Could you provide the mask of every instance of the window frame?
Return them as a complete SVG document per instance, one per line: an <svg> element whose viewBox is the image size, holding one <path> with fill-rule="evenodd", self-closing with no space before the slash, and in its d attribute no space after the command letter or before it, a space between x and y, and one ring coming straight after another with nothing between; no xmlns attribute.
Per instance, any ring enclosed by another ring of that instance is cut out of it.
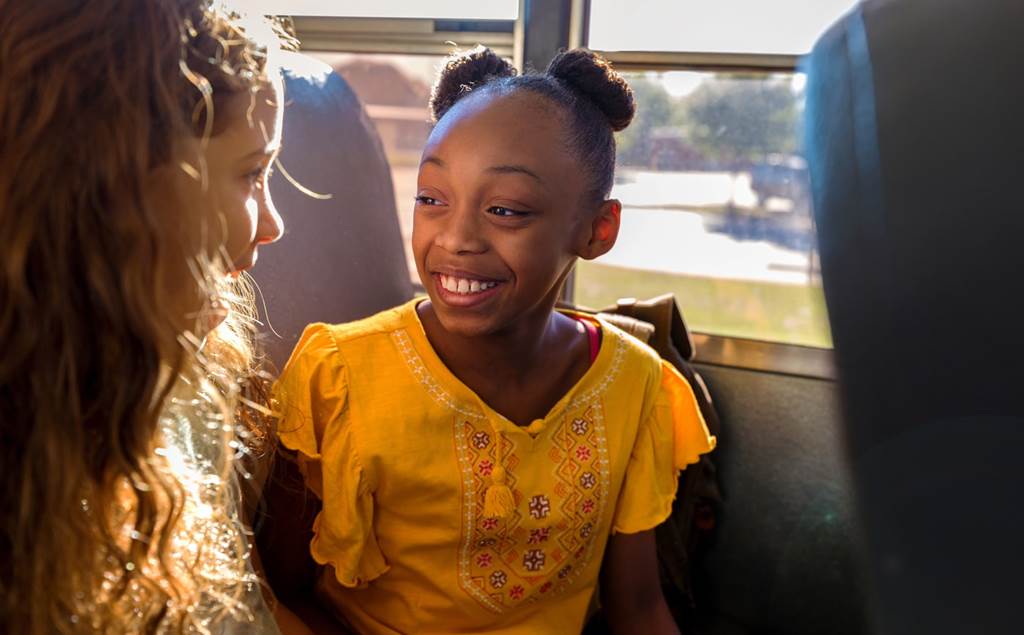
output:
<svg viewBox="0 0 1024 635"><path fill-rule="evenodd" d="M420 55L448 55L453 49L451 42L463 47L478 43L492 48L501 56L514 57L515 22L511 20L451 20L408 18L363 18L296 16L292 21L302 49L330 52Z"/></svg>
<svg viewBox="0 0 1024 635"><path fill-rule="evenodd" d="M590 0L520 0L519 18L515 20L449 20L410 18L361 18L298 16L292 19L302 49L331 52L418 55L444 55L450 53L453 42L461 46L482 44L515 61L520 71L528 64L539 68L547 64L542 57L561 48L587 46L589 26ZM699 332L692 332L696 353L694 363L832 381L836 380L834 349L807 346ZM728 71L765 73L798 71L801 56L694 52L598 51L622 71ZM571 303L574 297L575 269L566 281L562 299ZM423 288L414 281L414 288L421 293ZM558 18L553 29L551 23L553 14Z"/></svg>

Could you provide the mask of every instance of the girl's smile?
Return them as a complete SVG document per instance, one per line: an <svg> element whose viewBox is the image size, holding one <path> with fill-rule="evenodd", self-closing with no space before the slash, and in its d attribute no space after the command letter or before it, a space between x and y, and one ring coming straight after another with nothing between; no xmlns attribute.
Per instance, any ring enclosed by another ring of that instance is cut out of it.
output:
<svg viewBox="0 0 1024 635"><path fill-rule="evenodd" d="M579 251L575 248L586 228L582 203L585 184L574 157L566 149L564 128L558 118L538 116L545 104L535 95L469 97L436 126L426 147L420 169L412 245L421 280L446 331L468 336L503 330L526 315L548 314Z"/></svg>
<svg viewBox="0 0 1024 635"><path fill-rule="evenodd" d="M438 299L449 306L465 308L478 306L495 297L501 290L506 281L460 270L450 269L445 269L432 272L433 286L437 291Z"/></svg>

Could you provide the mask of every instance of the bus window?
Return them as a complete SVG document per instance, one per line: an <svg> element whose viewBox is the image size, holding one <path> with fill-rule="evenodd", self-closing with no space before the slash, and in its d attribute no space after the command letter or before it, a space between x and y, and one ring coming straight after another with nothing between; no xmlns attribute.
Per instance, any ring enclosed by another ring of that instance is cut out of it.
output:
<svg viewBox="0 0 1024 635"><path fill-rule="evenodd" d="M621 297L648 297L671 291L677 296L694 331L822 347L831 346L812 225L806 164L799 154L798 130L803 106L803 75L791 73L751 74L670 71L627 73L638 103L638 118L618 136L617 174L612 195L623 202L622 228L616 247L603 258L577 265L574 300L585 306L604 306Z"/></svg>
<svg viewBox="0 0 1024 635"><path fill-rule="evenodd" d="M794 71L798 59L828 25L854 5L856 0L821 0L810 4L801 0L724 0L713 3L682 3L671 0L639 0L626 4L610 0L589 0L587 46L604 52L627 74L639 104L635 124L619 135L618 171L613 195L624 203L622 235L616 249L598 261L579 263L573 299L584 305L602 306L622 296L643 297L668 290L676 294L694 331L826 348L831 346L812 221L806 164L800 153L804 76Z"/></svg>
<svg viewBox="0 0 1024 635"><path fill-rule="evenodd" d="M810 9L791 0L770 2L771 20L754 20L768 9L748 0L728 0L727 5L744 18L727 20L718 4L695 6L659 0L640 0L625 13L621 3L591 0L579 43L606 53L618 69L625 72L636 93L640 112L632 125L619 135L618 170L613 194L624 203L623 230L617 247L598 261L580 263L565 296L582 306L601 307L623 297L649 297L672 291L677 296L693 329L702 333L827 348L831 345L810 211L807 173L798 135L803 109L803 75L794 70L797 59L829 21L850 7L852 0L824 0ZM431 18L422 18L423 6L394 1L366 10L350 2L307 2L278 7L295 15L305 52L322 59L348 81L378 129L390 166L401 228L408 250L418 157L430 130L427 102L437 68L454 41L464 48L482 41L509 58L526 59L534 40L513 35L520 3L515 0L472 6L461 0L430 4ZM773 24L772 33L733 38L750 24ZM418 280L412 258L406 253L411 280ZM344 17L303 18L303 14Z"/></svg>

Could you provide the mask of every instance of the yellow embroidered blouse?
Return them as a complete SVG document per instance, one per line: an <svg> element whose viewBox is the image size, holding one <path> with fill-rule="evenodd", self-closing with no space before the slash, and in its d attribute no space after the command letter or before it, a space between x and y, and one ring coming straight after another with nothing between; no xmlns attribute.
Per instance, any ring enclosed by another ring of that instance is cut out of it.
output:
<svg viewBox="0 0 1024 635"><path fill-rule="evenodd" d="M648 347L606 322L598 321L603 336L599 355L577 385L542 419L520 428L490 408L445 367L427 340L413 302L361 321L342 325L312 324L306 329L275 389L283 410L279 436L285 446L298 451L308 487L323 501L311 544L313 559L324 565L318 586L322 598L362 633L440 633L469 632L551 634L579 632L595 587L608 536L614 532L634 533L653 528L668 516L676 492L678 471L715 447L687 381ZM513 512L504 519L483 516L484 495L499 460L516 503Z"/></svg>

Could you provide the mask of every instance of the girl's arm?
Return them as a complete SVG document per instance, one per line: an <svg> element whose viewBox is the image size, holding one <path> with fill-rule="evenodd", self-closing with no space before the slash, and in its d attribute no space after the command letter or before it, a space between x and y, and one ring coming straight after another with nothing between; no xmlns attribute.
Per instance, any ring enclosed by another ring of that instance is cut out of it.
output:
<svg viewBox="0 0 1024 635"><path fill-rule="evenodd" d="M600 580L601 600L610 631L616 635L679 635L679 631L665 601L660 585L654 529L634 534L616 534L610 537L602 567Z"/></svg>

